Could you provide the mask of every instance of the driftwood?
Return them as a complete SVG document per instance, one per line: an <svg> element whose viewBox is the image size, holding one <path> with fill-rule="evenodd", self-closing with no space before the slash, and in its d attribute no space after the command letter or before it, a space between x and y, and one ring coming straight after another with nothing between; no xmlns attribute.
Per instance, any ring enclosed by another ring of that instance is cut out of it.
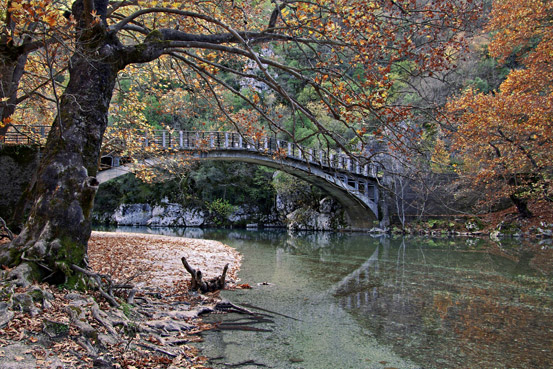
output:
<svg viewBox="0 0 553 369"><path fill-rule="evenodd" d="M228 264L226 264L221 275L217 277L204 282L201 270L196 270L189 265L185 257L182 257L181 260L186 271L190 274L192 279L191 286L192 291L199 290L203 293L208 292L212 292L217 290L221 290L224 288L226 275L228 268Z"/></svg>

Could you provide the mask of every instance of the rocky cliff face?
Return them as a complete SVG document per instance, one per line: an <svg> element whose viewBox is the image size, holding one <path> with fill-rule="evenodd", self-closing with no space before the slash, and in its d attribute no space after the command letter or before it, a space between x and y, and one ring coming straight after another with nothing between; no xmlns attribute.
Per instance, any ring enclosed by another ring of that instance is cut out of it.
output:
<svg viewBox="0 0 553 369"><path fill-rule="evenodd" d="M186 206L169 201L166 196L155 204L147 203L121 204L104 213L94 213L95 222L104 224L109 223L124 226L130 225L160 227L201 227L220 226L243 227L254 225L260 227L285 227L295 230L323 230L327 231L344 229L346 225L344 211L336 201L331 198L325 196L308 184L286 175L282 175L274 187L276 192L272 208L251 203L238 206L231 206L232 211L217 214L215 208L196 200L195 205ZM273 175L273 184L278 175ZM111 192L118 192L115 187Z"/></svg>
<svg viewBox="0 0 553 369"><path fill-rule="evenodd" d="M342 229L346 226L343 211L340 206L332 198L323 198L316 207L305 205L298 205L295 199L284 196L277 196L276 207L271 214L260 214L258 208L242 206L236 207L235 211L227 217L228 224L232 226L246 226L252 224L261 227L286 227L293 230L323 230L328 231ZM95 214L95 221L103 223L112 223L122 226L180 227L203 227L216 225L213 216L206 210L196 207L185 207L179 204L168 203L160 205L140 204L121 204L113 214Z"/></svg>
<svg viewBox="0 0 553 369"><path fill-rule="evenodd" d="M123 204L119 206L113 214L96 214L96 221L103 223L114 223L122 226L124 225L162 227L203 227L216 225L213 215L207 211L198 207L185 207L179 204L169 203L153 206L149 204ZM259 214L258 209L244 206L238 206L234 212L227 217L228 224L235 226L245 226L249 224L253 224L265 227L283 227L284 225L276 212L269 214Z"/></svg>
<svg viewBox="0 0 553 369"><path fill-rule="evenodd" d="M334 231L344 229L347 225L344 217L344 213L339 204L331 198L328 197L323 199L319 202L319 206L316 208L305 206L298 208L286 215L286 221L288 229L295 230L313 230Z"/></svg>
<svg viewBox="0 0 553 369"><path fill-rule="evenodd" d="M165 204L167 205L155 206L152 210L152 217L147 221L147 225L159 227L168 226L175 226L198 227L204 225L206 218L206 214L202 209L196 208L185 208L178 204Z"/></svg>
<svg viewBox="0 0 553 369"><path fill-rule="evenodd" d="M334 231L342 229L347 226L344 216L344 212L339 203L330 197L323 197L318 193L309 185L305 183L297 183L294 179L294 183L289 183L283 186L277 186L277 194L275 202L276 210L288 229L295 230L313 230Z"/></svg>

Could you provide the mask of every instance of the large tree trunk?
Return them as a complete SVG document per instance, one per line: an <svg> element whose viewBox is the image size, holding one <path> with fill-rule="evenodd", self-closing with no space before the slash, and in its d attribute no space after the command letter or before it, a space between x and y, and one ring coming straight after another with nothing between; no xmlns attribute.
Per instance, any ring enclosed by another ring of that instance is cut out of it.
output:
<svg viewBox="0 0 553 369"><path fill-rule="evenodd" d="M77 40L77 49L71 61L69 83L61 98L60 109L48 137L32 191L33 203L29 218L22 232L0 255L1 262L13 265L26 261L32 263L39 272L36 278L47 276L54 282L63 282L71 272L71 264L82 266L86 263L87 244L91 231L90 215L98 183L95 177L103 134L108 124L107 114L117 74L121 67L121 62L114 57L112 43L116 46L120 45L117 41L107 38L104 25L97 25L92 28L82 27ZM79 12L84 8L77 3L73 10Z"/></svg>
<svg viewBox="0 0 553 369"><path fill-rule="evenodd" d="M17 102L17 92L20 80L23 74L28 55L26 51L21 48L17 48L9 45L2 45L0 48L0 120L5 123L0 125L0 141L2 140L10 126L6 120L14 113Z"/></svg>
<svg viewBox="0 0 553 369"><path fill-rule="evenodd" d="M50 132L32 191L34 195L34 203L27 223L21 234L13 241L12 250L16 248L18 252L11 256L35 261L40 260L47 272L56 272L69 273L71 264L83 265L85 259L87 242L91 233L90 214L98 184L95 178L102 137L107 126L107 114L118 69L115 65L99 60L93 60L77 53L71 63L69 83L61 99L60 110Z"/></svg>
<svg viewBox="0 0 553 369"><path fill-rule="evenodd" d="M103 0L84 1L77 0L72 9L78 23L76 49L70 63L70 80L61 98L60 109L48 137L31 193L33 200L29 218L23 230L11 244L0 250L0 264L15 265L25 262L32 264L38 272L34 279L46 278L53 283L65 282L72 273L72 265L86 266L87 243L91 232L90 216L98 183L96 176L103 134L108 124L108 110L118 71L130 63L151 61L159 57L163 49L159 38L148 38L146 43L130 47L123 46L116 37L108 32L105 20L107 1ZM98 15L103 15L103 22L95 23L89 15L91 2Z"/></svg>
<svg viewBox="0 0 553 369"><path fill-rule="evenodd" d="M523 217L525 218L529 218L533 216L532 212L529 210L528 205L528 200L522 196L520 196L517 194L513 194L509 196L511 200L515 205L519 214Z"/></svg>

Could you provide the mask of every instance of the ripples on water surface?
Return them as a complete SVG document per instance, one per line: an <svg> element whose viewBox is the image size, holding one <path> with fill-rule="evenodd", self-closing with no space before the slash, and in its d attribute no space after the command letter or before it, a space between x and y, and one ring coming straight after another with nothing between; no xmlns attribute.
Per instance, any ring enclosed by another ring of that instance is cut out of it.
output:
<svg viewBox="0 0 553 369"><path fill-rule="evenodd" d="M238 364L243 368L271 367L280 368L553 368L553 293L551 244L523 244L508 240L499 244L477 239L441 239L416 238L402 239L376 238L361 234L301 233L291 234L281 231L234 231L170 230L168 234L216 239L236 248L244 255L240 281L254 286L252 290L225 291L222 295L237 304L250 305L270 311L257 320L234 314L213 315L206 319L235 329L206 332L202 348L216 369Z"/></svg>

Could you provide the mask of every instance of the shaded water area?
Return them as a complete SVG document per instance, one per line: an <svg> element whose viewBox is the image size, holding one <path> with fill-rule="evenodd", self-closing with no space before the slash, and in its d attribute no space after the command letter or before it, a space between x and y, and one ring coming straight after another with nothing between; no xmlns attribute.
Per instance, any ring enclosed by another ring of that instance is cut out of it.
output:
<svg viewBox="0 0 553 369"><path fill-rule="evenodd" d="M238 249L244 256L239 282L251 285L251 290L223 291L222 296L259 314L255 317L233 314L210 315L205 320L218 323L221 329L204 332L204 341L200 346L214 368L238 367L243 368L271 367L276 368L553 368L553 254L551 245L508 240L497 242L476 239L376 238L362 234L304 233L290 234L284 231L188 230L170 230L168 234L216 239Z"/></svg>

